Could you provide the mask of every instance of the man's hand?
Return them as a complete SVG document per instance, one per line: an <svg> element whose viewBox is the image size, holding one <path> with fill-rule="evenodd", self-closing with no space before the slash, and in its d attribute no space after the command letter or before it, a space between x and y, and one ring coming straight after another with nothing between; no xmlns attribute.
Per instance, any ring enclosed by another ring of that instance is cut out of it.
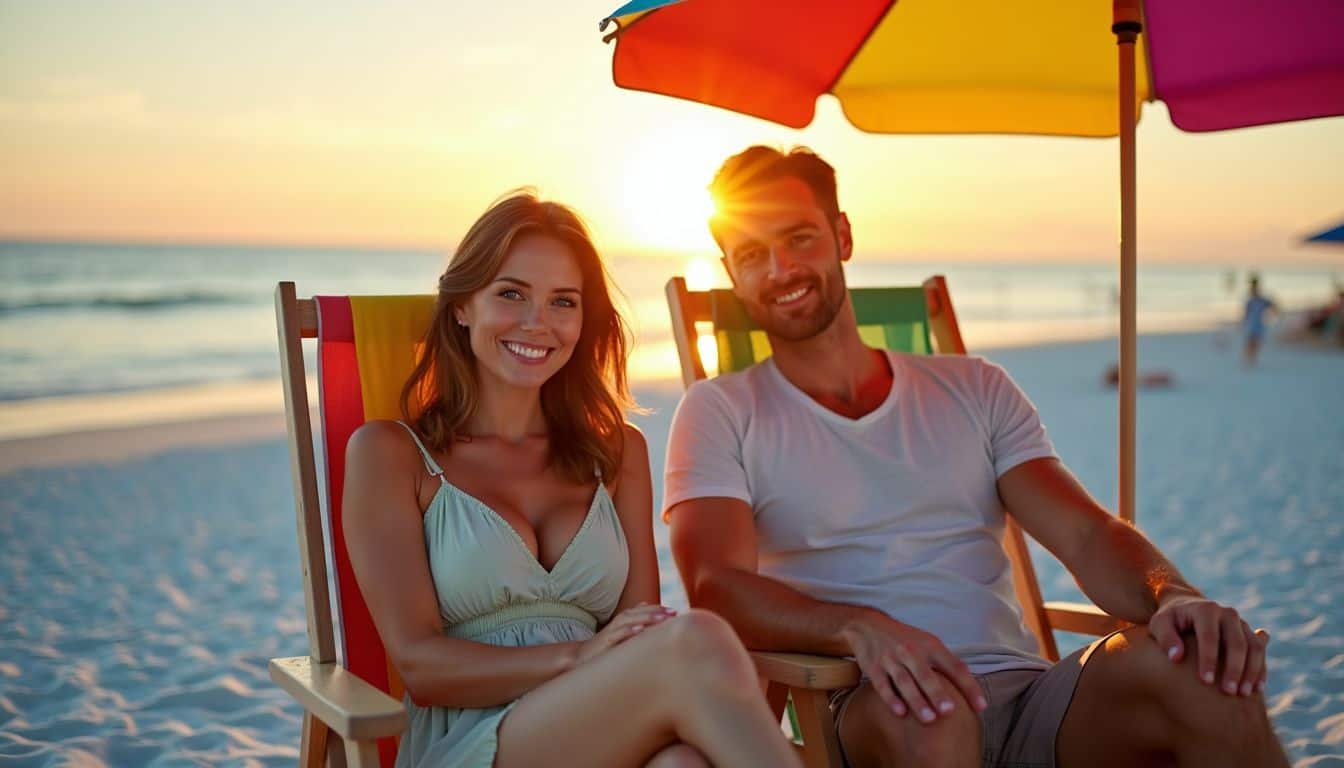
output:
<svg viewBox="0 0 1344 768"><path fill-rule="evenodd" d="M911 711L923 723L933 723L940 714L945 715L953 711L956 705L953 690L959 690L977 713L987 706L983 692L965 664L947 649L938 638L914 627L899 622L877 611L869 610L846 626L842 632L862 672L882 700L900 717Z"/></svg>
<svg viewBox="0 0 1344 768"><path fill-rule="evenodd" d="M1219 655L1224 657L1221 688L1228 695L1249 696L1262 690L1267 676L1266 651L1270 635L1263 629L1252 630L1235 609L1221 605L1200 595L1180 593L1162 598L1148 624L1149 632L1173 661L1180 661L1185 655L1185 645L1180 635L1193 632L1198 646L1196 669L1200 679L1209 684L1215 684Z"/></svg>

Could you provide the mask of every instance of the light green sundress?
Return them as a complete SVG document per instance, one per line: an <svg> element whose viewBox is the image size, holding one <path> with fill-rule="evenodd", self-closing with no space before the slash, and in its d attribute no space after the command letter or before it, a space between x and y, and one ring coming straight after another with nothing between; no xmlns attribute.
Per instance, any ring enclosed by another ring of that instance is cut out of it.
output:
<svg viewBox="0 0 1344 768"><path fill-rule="evenodd" d="M413 430L403 423L418 447L430 474L439 478L440 486L423 517L428 559L446 635L477 642L514 647L586 640L594 636L596 627L610 619L626 583L629 567L627 544L613 502L600 478L584 522L552 569L547 572L514 529L486 504L444 480L442 471ZM420 707L406 697L410 723L401 740L395 765L399 768L491 767L497 748L497 728L516 701L488 708Z"/></svg>

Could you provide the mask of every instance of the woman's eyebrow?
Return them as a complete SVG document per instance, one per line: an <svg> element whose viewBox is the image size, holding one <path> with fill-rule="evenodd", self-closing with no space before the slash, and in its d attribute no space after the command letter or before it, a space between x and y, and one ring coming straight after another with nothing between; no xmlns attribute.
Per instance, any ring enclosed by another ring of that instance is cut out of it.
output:
<svg viewBox="0 0 1344 768"><path fill-rule="evenodd" d="M526 288L532 288L531 284L521 279L508 276L498 276L494 282L504 282L514 284ZM582 290L576 287L560 287L552 290L553 293L568 292L576 293L582 295Z"/></svg>

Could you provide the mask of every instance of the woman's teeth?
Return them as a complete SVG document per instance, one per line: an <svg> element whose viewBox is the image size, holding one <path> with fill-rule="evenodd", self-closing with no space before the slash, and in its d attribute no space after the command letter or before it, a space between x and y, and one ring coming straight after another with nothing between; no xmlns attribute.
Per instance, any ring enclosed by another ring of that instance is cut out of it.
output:
<svg viewBox="0 0 1344 768"><path fill-rule="evenodd" d="M504 342L504 346L513 353L521 357L534 360L543 358L548 354L549 349L545 347L539 347L513 342Z"/></svg>

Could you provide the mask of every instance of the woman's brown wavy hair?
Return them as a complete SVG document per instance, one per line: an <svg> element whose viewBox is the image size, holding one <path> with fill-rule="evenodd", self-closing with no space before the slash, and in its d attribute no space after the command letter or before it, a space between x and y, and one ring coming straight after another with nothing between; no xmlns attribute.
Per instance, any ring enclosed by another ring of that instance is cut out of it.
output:
<svg viewBox="0 0 1344 768"><path fill-rule="evenodd" d="M524 235L547 235L569 246L582 273L582 331L569 361L542 386L540 397L549 440L550 463L565 477L579 483L591 482L596 467L609 480L615 479L622 462L625 411L634 406L625 381L629 333L612 300L607 272L582 219L568 206L539 199L533 191L521 188L496 201L470 228L438 282L438 295L433 320L425 336L417 364L401 392L402 415L434 450L449 453L456 441L470 439L463 431L478 406L480 384L467 328L457 325L454 309L493 281L515 242Z"/></svg>

